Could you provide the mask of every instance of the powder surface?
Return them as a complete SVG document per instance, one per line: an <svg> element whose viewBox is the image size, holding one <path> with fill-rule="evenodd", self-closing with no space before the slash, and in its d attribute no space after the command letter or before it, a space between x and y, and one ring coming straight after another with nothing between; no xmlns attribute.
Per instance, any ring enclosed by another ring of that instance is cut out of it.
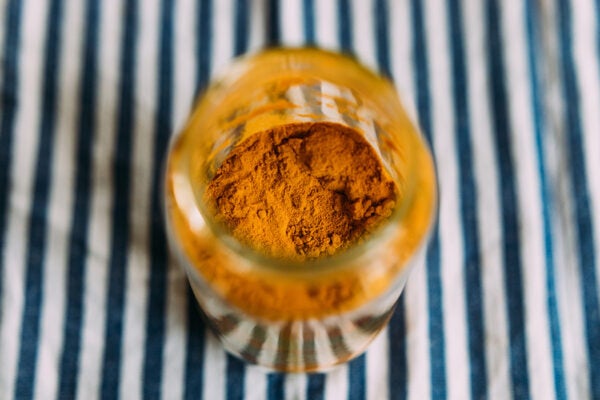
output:
<svg viewBox="0 0 600 400"><path fill-rule="evenodd" d="M333 254L346 248L371 231L393 212L397 196L396 186L387 174L374 150L359 132L339 124L320 122L284 125L255 134L238 144L228 155L207 187L205 200L214 210L216 221L225 225L236 239L270 256L300 260L310 259Z"/></svg>

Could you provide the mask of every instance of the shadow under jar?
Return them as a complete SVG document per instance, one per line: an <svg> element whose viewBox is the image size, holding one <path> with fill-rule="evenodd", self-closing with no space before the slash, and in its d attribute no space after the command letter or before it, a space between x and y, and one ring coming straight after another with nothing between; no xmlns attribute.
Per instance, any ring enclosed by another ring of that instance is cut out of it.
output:
<svg viewBox="0 0 600 400"><path fill-rule="evenodd" d="M178 260L185 270L196 298L211 327L228 351L251 363L286 372L320 371L359 356L388 322L403 288L411 267L419 262L437 211L437 188L433 161L426 143L406 114L391 83L346 56L315 49L272 49L238 60L205 91L182 132L173 137L165 172L165 213L169 239ZM397 188L397 199L392 215L361 240L333 255L302 261L268 256L235 239L227 228L217 222L204 196L207 187L220 166L235 146L255 134L283 125L320 122L339 124L357 131L369 144Z"/></svg>

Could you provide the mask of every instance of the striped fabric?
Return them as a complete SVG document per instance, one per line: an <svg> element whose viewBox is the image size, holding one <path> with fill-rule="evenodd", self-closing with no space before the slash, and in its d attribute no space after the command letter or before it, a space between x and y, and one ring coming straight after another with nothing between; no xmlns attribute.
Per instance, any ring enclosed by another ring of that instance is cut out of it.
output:
<svg viewBox="0 0 600 400"><path fill-rule="evenodd" d="M173 0L0 0L0 399L155 399L487 399L600 399L600 163L600 1L596 0ZM199 318L185 278L167 250L161 215L161 170L169 137L183 125L196 93L235 55L277 44L311 44L356 54L363 62L393 79L412 116L420 125L436 156L441 192L439 223L429 246L425 264L414 271L390 324L363 356L326 374L272 375L227 355Z"/></svg>

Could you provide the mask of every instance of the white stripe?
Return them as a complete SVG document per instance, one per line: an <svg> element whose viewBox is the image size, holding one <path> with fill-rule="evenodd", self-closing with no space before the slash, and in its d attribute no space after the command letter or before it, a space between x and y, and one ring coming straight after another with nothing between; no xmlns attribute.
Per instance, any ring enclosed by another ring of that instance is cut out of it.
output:
<svg viewBox="0 0 600 400"><path fill-rule="evenodd" d="M471 138L478 200L478 231L480 239L482 292L484 311L485 347L487 367L488 393L491 399L504 399L509 397L511 392L510 365L510 344L509 346L504 270L502 259L503 252L502 241L500 197L498 175L498 163L492 129L490 98L491 94L487 75L486 52L488 45L484 25L485 16L482 3L463 1L464 17L463 33L466 47L469 88L469 114L471 118Z"/></svg>
<svg viewBox="0 0 600 400"><path fill-rule="evenodd" d="M310 321L309 325L312 329L314 333L314 339L316 358L318 365L330 366L337 361L337 356L333 352L330 345L330 340L327 334L326 328L323 324L316 321Z"/></svg>
<svg viewBox="0 0 600 400"><path fill-rule="evenodd" d="M550 329L547 304L548 294L546 286L545 251L543 241L542 203L536 157L535 130L532 117L533 113L529 74L527 62L527 38L525 30L524 6L522 2L514 0L504 4L502 19L503 25L507 91L511 116L512 146L516 182L519 196L521 229L522 270L525 307L525 323L527 338L527 349L529 382L532 399L549 399L555 397L552 366Z"/></svg>
<svg viewBox="0 0 600 400"><path fill-rule="evenodd" d="M304 38L303 19L302 0L289 0L280 3L279 23L281 28L281 40L283 45L290 46L301 46L304 42Z"/></svg>
<svg viewBox="0 0 600 400"><path fill-rule="evenodd" d="M346 125L345 124L344 118L340 112L335 99L341 97L340 92L336 86L326 81L322 81L321 84L322 99L321 110L326 119L331 122L335 122Z"/></svg>
<svg viewBox="0 0 600 400"><path fill-rule="evenodd" d="M366 396L367 400L389 399L389 395L388 391L389 387L389 373L388 369L389 363L387 362L389 355L389 336L388 329L384 328L370 345L366 355Z"/></svg>
<svg viewBox="0 0 600 400"><path fill-rule="evenodd" d="M426 32L437 30L440 34L427 34L427 41L432 107L433 145L435 149L440 193L439 225L442 290L442 300L444 320L447 394L449 399L464 399L470 397L470 376L467 341L467 324L463 259L464 239L461 232L460 209L459 176L454 127L455 123L452 101L450 38L448 37L447 12L445 2L441 0L428 1L424 10Z"/></svg>
<svg viewBox="0 0 600 400"><path fill-rule="evenodd" d="M548 162L550 184L555 190L556 209L552 213L555 238L554 244L556 267L556 281L559 304L560 325L562 330L564 366L568 399L589 398L589 384L585 345L585 335L583 326L583 308L581 294L581 284L576 253L575 240L574 207L572 199L572 189L565 151L567 145L566 138L568 129L565 119L565 108L560 71L558 66L562 64L562 56L559 49L559 39L560 31L557 11L555 2L547 2L541 10L546 30L555 34L544 35L543 38L548 59L542 66L545 70L547 95L546 115L547 139L544 144Z"/></svg>
<svg viewBox="0 0 600 400"><path fill-rule="evenodd" d="M574 250L574 234L572 222L564 220L564 214L572 214L573 206L568 197L572 192L563 190L558 201L562 208L563 215L554 214L553 223L556 228L555 259L557 266L556 281L559 303L559 313L563 347L564 369L568 398L589 398L588 367L586 361L585 336L583 318L583 306L581 300L581 287L577 260Z"/></svg>
<svg viewBox="0 0 600 400"><path fill-rule="evenodd" d="M315 36L317 44L321 47L327 49L339 49L338 38L337 34L339 21L337 17L336 2L332 1L315 1Z"/></svg>
<svg viewBox="0 0 600 400"><path fill-rule="evenodd" d="M273 356L277 351L280 329L276 327L271 327L265 330L265 340L262 346L262 349L259 354L257 360L258 365L271 365L273 362Z"/></svg>
<svg viewBox="0 0 600 400"><path fill-rule="evenodd" d="M579 81L583 83L580 88L580 112L582 125L583 149L585 155L588 189L595 244L597 288L600 288L600 177L600 126L600 70L599 59L600 55L599 42L600 38L597 34L600 22L592 0L572 0L573 28L573 38L575 66Z"/></svg>
<svg viewBox="0 0 600 400"><path fill-rule="evenodd" d="M179 266L173 263L174 259L172 257L173 262L169 262L168 268L167 307L164 352L163 383L162 390L164 399L183 397L184 385L186 352L187 336L187 319L184 311L187 307L187 288L186 277Z"/></svg>
<svg viewBox="0 0 600 400"><path fill-rule="evenodd" d="M311 114L311 105L307 101L304 94L302 89L300 85L296 85L289 88L286 93L286 97L295 105L294 114L295 112L294 119L297 122L312 122L314 119Z"/></svg>
<svg viewBox="0 0 600 400"><path fill-rule="evenodd" d="M215 336L207 329L205 337L204 360L203 399L217 400L225 398L226 376L226 355L221 344Z"/></svg>
<svg viewBox="0 0 600 400"><path fill-rule="evenodd" d="M236 325L234 329L225 336L224 336L222 340L227 343L228 347L236 351L242 351L251 338L251 334L255 324L248 320L244 319Z"/></svg>
<svg viewBox="0 0 600 400"><path fill-rule="evenodd" d="M352 322L346 318L338 318L334 325L340 332L344 343L351 354L355 355L359 355L366 350L365 346L365 342L369 339L369 335L368 335L363 332Z"/></svg>
<svg viewBox="0 0 600 400"><path fill-rule="evenodd" d="M288 361L296 368L300 369L305 367L305 364L303 355L304 341L303 334L304 330L303 327L303 323L300 319L296 321L292 322L291 333L291 337L295 344L295 348L292 346L290 346L290 353L288 357Z"/></svg>
<svg viewBox="0 0 600 400"><path fill-rule="evenodd" d="M183 397L184 386L187 333L187 318L183 311L187 309L187 278L173 257L167 267L167 292L166 325L164 351L162 396L166 399ZM195 81L195 62L194 40L195 34L194 3L190 0L184 0L176 3L174 13L174 70L173 107L174 135L181 129L191 109L195 86L189 83Z"/></svg>
<svg viewBox="0 0 600 400"><path fill-rule="evenodd" d="M362 62L373 70L378 71L375 50L376 46L375 39L375 23L374 5L372 0L362 0L360 1L351 1L351 14L353 19L351 28L353 36L354 49L358 57Z"/></svg>
<svg viewBox="0 0 600 400"><path fill-rule="evenodd" d="M411 39L412 36L410 28L411 27L410 4L408 1L397 2L391 1L389 10L390 14L389 18L390 24L390 60L396 89L399 93L400 98L411 120L417 122L417 115L415 103L412 93L413 66L410 62L412 60Z"/></svg>
<svg viewBox="0 0 600 400"><path fill-rule="evenodd" d="M212 45L212 54L210 58L211 66L211 77L221 74L223 69L231 60L233 53L233 25L230 17L233 11L232 0L225 0L212 3L212 31L211 35ZM206 333L204 359L204 377L203 398L219 400L225 398L226 388L226 355L222 345L208 329Z"/></svg>
<svg viewBox="0 0 600 400"><path fill-rule="evenodd" d="M24 282L28 237L28 228L36 160L32 155L38 149L41 91L43 80L43 63L47 9L37 4L23 3L20 48L18 53L19 61L19 80L18 95L19 101L14 125L11 174L9 178L11 183L10 195L7 205L7 221L4 247L2 305L2 324L0 328L0 351L2 362L0 370L0 387L7 396L13 396L17 368L21 329L21 320L24 298Z"/></svg>
<svg viewBox="0 0 600 400"><path fill-rule="evenodd" d="M53 154L53 165L51 181L51 190L48 207L47 251L44 263L40 334L38 345L38 360L36 368L35 398L55 397L59 379L63 333L64 329L67 269L72 212L74 205L73 189L75 185L76 141L78 133L78 115L80 99L80 62L83 57L75 57L71 54L81 54L83 39L83 12L82 3L77 2L64 8L61 37L62 43L61 54L57 55L59 59L60 73L57 86L59 90L56 112L57 118Z"/></svg>
<svg viewBox="0 0 600 400"><path fill-rule="evenodd" d="M343 364L336 367L332 370L326 374L325 389L325 394L324 398L327 400L340 400L348 398L348 368L347 364Z"/></svg>
<svg viewBox="0 0 600 400"><path fill-rule="evenodd" d="M265 18L266 0L255 0L248 3L249 5L248 9L250 14L249 25L249 34L250 36L248 48L249 52L254 52L263 47L265 42L265 32L266 22Z"/></svg>
<svg viewBox="0 0 600 400"><path fill-rule="evenodd" d="M233 25L230 18L233 11L232 0L223 0L212 2L212 25L213 23L212 39L211 76L221 75L223 69L230 61L233 54L233 37L234 33Z"/></svg>
<svg viewBox="0 0 600 400"><path fill-rule="evenodd" d="M427 294L426 267L421 256L408 280L405 290L404 299L405 299L406 333L407 371L408 381L418 383L408 385L407 395L408 399L421 399L429 397L431 390L428 326Z"/></svg>
<svg viewBox="0 0 600 400"><path fill-rule="evenodd" d="M178 133L186 122L194 101L194 93L195 85L191 83L196 81L196 55L195 38L197 34L195 14L196 16L196 9L194 0L180 0L175 2L174 31L174 68L173 113L174 129L173 133Z"/></svg>
<svg viewBox="0 0 600 400"><path fill-rule="evenodd" d="M295 373L293 374L285 374L285 393L284 395L286 400L301 400L306 399L306 394L307 378L306 374Z"/></svg>
<svg viewBox="0 0 600 400"><path fill-rule="evenodd" d="M244 398L247 400L264 400L267 396L267 374L265 369L261 367L249 365L246 369L245 381Z"/></svg>
<svg viewBox="0 0 600 400"><path fill-rule="evenodd" d="M113 155L119 70L119 55L122 24L122 8L120 0L102 1L100 6L98 70L98 80L102 79L104 83L97 86L98 96L95 120L96 126L93 145L93 159L90 226L85 281L80 370L77 398L82 399L96 398L99 394L101 369L104 346L108 262L110 255L110 242L112 202L112 159Z"/></svg>
<svg viewBox="0 0 600 400"><path fill-rule="evenodd" d="M564 147L557 147L551 150L548 142L546 146L550 168L554 176L554 183L558 189L556 204L561 208L552 215L552 221L555 228L555 238L554 245L556 268L556 274L555 278L559 303L559 313L563 347L564 369L568 398L578 399L590 398L589 390L588 370L585 343L586 338L584 330L582 297L579 269L575 248L575 240L574 221L571 217L574 211L571 197L572 193L566 173L568 169L560 150L564 150Z"/></svg>
<svg viewBox="0 0 600 400"><path fill-rule="evenodd" d="M136 46L136 62L134 95L136 100L132 138L130 197L130 234L129 238L123 323L123 338L121 353L121 376L120 397L133 399L142 398L143 389L142 384L146 334L149 270L150 266L149 225L151 186L155 128L155 121L158 74L158 53L160 44L160 3L156 0L144 2L137 10L139 21Z"/></svg>

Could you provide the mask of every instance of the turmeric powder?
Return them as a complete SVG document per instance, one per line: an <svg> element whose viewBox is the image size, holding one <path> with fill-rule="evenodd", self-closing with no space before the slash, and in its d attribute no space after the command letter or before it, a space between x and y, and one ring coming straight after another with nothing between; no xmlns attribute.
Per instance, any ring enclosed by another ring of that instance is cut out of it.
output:
<svg viewBox="0 0 600 400"><path fill-rule="evenodd" d="M395 183L386 173L374 150L358 132L340 124L324 122L287 124L254 134L233 148L217 171L207 188L205 195L207 204L213 207L217 221L227 226L238 240L268 255L300 261L333 254L350 246L392 214L396 202L397 192Z"/></svg>

